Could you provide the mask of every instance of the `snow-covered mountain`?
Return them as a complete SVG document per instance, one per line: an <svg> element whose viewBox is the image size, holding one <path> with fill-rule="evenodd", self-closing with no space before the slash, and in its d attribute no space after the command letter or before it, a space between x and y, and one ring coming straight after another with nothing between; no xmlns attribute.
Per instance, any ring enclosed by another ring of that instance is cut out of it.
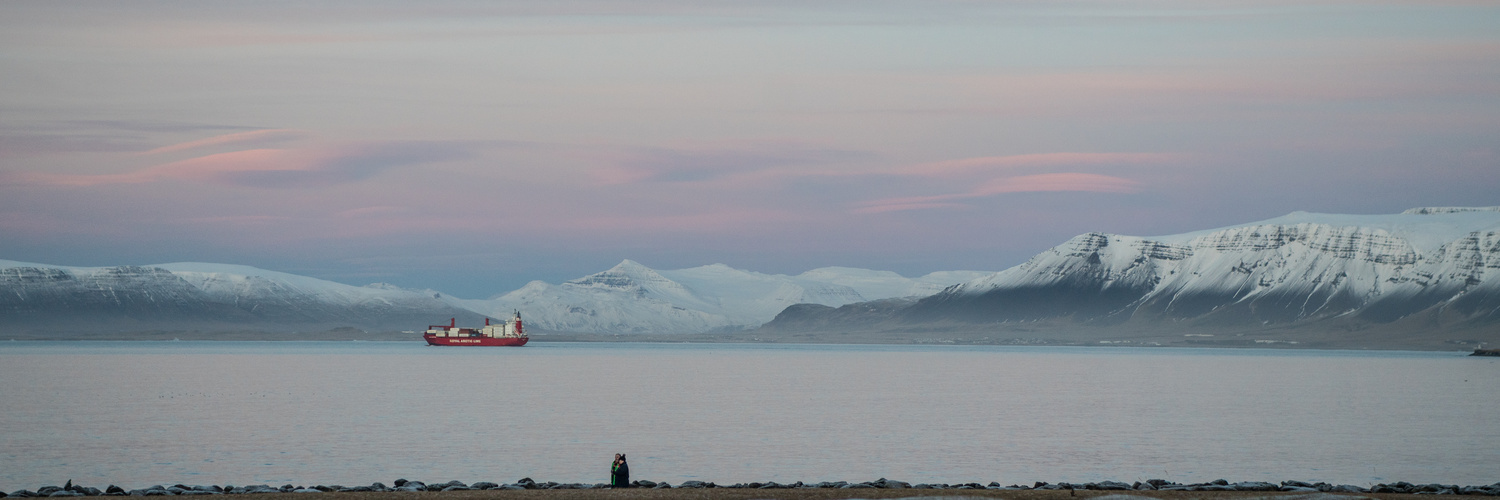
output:
<svg viewBox="0 0 1500 500"><path fill-rule="evenodd" d="M847 268L819 268L797 276L771 275L741 270L718 264L687 269L658 271L627 260L609 270L556 285L538 281L488 300L461 299L430 290L411 290L383 284L359 287L303 276L229 264L175 263L145 266L71 267L0 260L0 329L132 331L151 329L241 329L306 330L347 326L384 331L416 329L454 316L465 324L479 324L483 316L506 317L518 309L534 331L593 333L692 333L742 330L759 326L793 303L837 305L896 296L927 295L955 283L991 274L987 272L949 271L911 279L889 272Z"/></svg>
<svg viewBox="0 0 1500 500"><path fill-rule="evenodd" d="M1395 215L1342 215L1298 212L1270 220L1178 235L1142 237L1097 233L1083 234L1037 255L1019 266L954 286L909 305L871 309L866 322L994 324L1065 320L1073 324L1169 324L1252 328L1320 324L1356 329L1395 322L1426 330L1500 330L1500 207L1417 208ZM834 311L803 307L767 326L786 328L815 324Z"/></svg>
<svg viewBox="0 0 1500 500"><path fill-rule="evenodd" d="M918 278L906 278L891 272L834 267L815 269L796 276L774 275L741 270L720 264L675 270L654 270L627 259L611 269L556 285L535 281L515 291L487 300L449 300L451 304L500 318L519 309L530 325L547 330L592 333L688 333L743 330L761 325L791 304L812 303L833 306L883 298L930 295L944 287L991 273L972 271L937 272Z"/></svg>
<svg viewBox="0 0 1500 500"><path fill-rule="evenodd" d="M71 267L0 260L0 326L12 329L118 331L153 329L308 329L349 327L390 329L401 324L412 329L443 318L457 317L472 321L481 320L477 314L448 305L437 292L406 290L385 286L358 287L307 277L244 266L197 263L176 263L147 266Z"/></svg>

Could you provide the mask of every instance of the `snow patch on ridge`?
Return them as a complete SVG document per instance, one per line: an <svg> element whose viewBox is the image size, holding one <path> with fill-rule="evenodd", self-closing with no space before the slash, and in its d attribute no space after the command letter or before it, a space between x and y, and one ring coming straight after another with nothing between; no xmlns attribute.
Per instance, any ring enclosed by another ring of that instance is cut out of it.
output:
<svg viewBox="0 0 1500 500"><path fill-rule="evenodd" d="M914 295L928 295L965 279L990 274L985 272L963 271L941 272L914 279L890 272L848 268L824 268L793 276L760 273L718 264L675 270L655 270L627 259L607 271L554 285L536 280L515 291L487 300L453 300L449 303L497 317L519 309L530 324L545 330L592 333L691 333L751 329L768 321L792 304L809 303L836 306L863 301Z"/></svg>
<svg viewBox="0 0 1500 500"><path fill-rule="evenodd" d="M1418 209L1395 215L1338 215L1297 212L1279 218L1225 228L1152 238L1095 233L1081 235L1033 257L1024 264L950 288L944 295L977 296L993 292L1068 287L1097 291L1139 290L1140 298L1120 314L1154 311L1176 318L1198 317L1231 305L1245 305L1245 313L1264 321L1285 321L1359 313L1387 321L1439 304L1469 304L1479 309L1464 314L1495 314L1483 308L1500 293L1500 207Z"/></svg>

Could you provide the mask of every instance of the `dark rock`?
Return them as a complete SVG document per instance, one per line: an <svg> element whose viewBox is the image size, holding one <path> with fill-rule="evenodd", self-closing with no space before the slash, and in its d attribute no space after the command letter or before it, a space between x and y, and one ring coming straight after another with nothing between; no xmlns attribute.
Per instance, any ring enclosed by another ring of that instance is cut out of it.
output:
<svg viewBox="0 0 1500 500"><path fill-rule="evenodd" d="M1110 481L1103 481L1098 483L1093 483L1089 489L1102 490L1129 490L1133 489L1132 486L1122 482Z"/></svg>
<svg viewBox="0 0 1500 500"><path fill-rule="evenodd" d="M1232 485L1237 491L1277 491L1283 486L1267 482L1249 481L1251 482L1239 482Z"/></svg>

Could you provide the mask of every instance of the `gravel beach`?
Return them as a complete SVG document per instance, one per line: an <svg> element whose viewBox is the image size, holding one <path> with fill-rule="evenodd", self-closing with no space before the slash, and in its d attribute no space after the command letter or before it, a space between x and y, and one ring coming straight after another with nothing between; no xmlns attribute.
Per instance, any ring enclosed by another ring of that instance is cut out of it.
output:
<svg viewBox="0 0 1500 500"><path fill-rule="evenodd" d="M1364 498L1395 499L1432 498L1427 495L1403 494L1349 494L1335 493L1218 491L1213 492L1167 491L1119 491L1059 490L933 490L807 489L751 490L715 488L711 489L606 489L584 490L498 490L431 492L346 492L324 493L338 500L630 500L750 500L763 499L808 500L941 498L945 499L988 498L1025 500L1086 498L1097 499L1238 499L1331 500ZM291 493L254 495L256 500L307 500L309 494Z"/></svg>

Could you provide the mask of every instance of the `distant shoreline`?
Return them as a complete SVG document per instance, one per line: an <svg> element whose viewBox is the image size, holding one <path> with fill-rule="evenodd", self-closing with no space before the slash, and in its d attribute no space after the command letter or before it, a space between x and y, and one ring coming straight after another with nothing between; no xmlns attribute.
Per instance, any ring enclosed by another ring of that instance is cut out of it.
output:
<svg viewBox="0 0 1500 500"><path fill-rule="evenodd" d="M709 334L602 334L546 333L531 336L532 343L622 343L705 344L780 344L949 346L1074 347L1254 349L1269 350L1308 350L1456 352L1473 353L1475 346L1463 344L1435 346L1411 345L1399 346L1321 345L1286 343L1258 343L1239 341L1216 342L1199 339L1169 344L1123 343L1036 339L1018 343L1011 339L965 338L961 337L931 341L889 338L855 339L833 335L820 335L779 338L749 333ZM263 332L161 331L82 335L0 334L0 341L114 341L119 342L216 341L289 342L323 341L423 342L420 335L400 332L364 332L349 328L324 332Z"/></svg>

